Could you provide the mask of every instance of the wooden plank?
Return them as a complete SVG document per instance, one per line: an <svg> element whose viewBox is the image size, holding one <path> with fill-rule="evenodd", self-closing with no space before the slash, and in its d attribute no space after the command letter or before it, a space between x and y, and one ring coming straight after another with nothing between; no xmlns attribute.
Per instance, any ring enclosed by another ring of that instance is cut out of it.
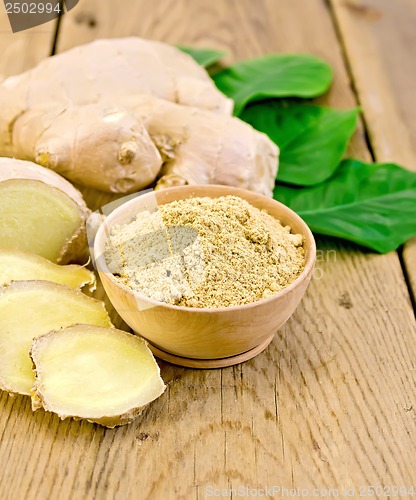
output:
<svg viewBox="0 0 416 500"><path fill-rule="evenodd" d="M331 0L335 16L345 47L359 100L362 107L376 161L398 163L416 172L416 96L414 90L414 84L416 77L415 51L416 43L416 3L410 0ZM414 298L416 298L416 237L404 247L403 256Z"/></svg>
<svg viewBox="0 0 416 500"><path fill-rule="evenodd" d="M414 319L397 254L381 255L360 252L356 247L328 241L319 243L318 265L313 282L301 306L265 352L245 364L223 370L195 371L162 364L162 375L169 386L166 394L149 407L142 418L129 426L109 431L84 422L61 422L55 417L41 411L32 416L27 398L1 395L0 434L0 454L3 471L0 488L2 498L92 498L186 499L207 497L210 486L229 488L279 486L287 488L338 488L342 497L342 487L373 484L412 485L416 465L415 388L416 331ZM277 51L303 51L318 54L328 60L335 69L335 85L322 101L344 109L356 105L329 13L324 3L299 0L258 0L254 10L252 0L155 0L151 5L145 0L126 0L116 11L115 4L86 0L63 19L59 49L102 36L140 35L176 43L221 47L230 51L230 60ZM351 146L351 154L367 160L369 156L361 128Z"/></svg>

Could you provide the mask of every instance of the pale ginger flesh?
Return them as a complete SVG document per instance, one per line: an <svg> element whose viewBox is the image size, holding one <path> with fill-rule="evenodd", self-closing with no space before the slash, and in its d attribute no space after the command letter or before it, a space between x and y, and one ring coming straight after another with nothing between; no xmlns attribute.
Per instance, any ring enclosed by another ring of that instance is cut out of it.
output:
<svg viewBox="0 0 416 500"><path fill-rule="evenodd" d="M56 413L63 419L67 417L81 418L110 427L128 423L138 416L146 405L161 395L165 389L159 368L151 352L142 338L119 330L87 325L75 325L59 331L53 331L35 340L30 351L36 373L36 380L32 397L33 409L42 408Z"/></svg>
<svg viewBox="0 0 416 500"><path fill-rule="evenodd" d="M85 203L80 192L65 179L53 171L30 162L6 158L0 158L0 247L4 249L25 251L34 253L55 262L64 263L75 261L86 262L88 253L86 231L86 220L90 212Z"/></svg>
<svg viewBox="0 0 416 500"><path fill-rule="evenodd" d="M112 326L110 320L103 303L86 296L81 292L65 286L46 281L17 281L0 288L0 388L11 393L30 394L34 381L34 375L29 352L33 339L38 337L54 329L60 329L78 323L85 323L108 327Z"/></svg>
<svg viewBox="0 0 416 500"><path fill-rule="evenodd" d="M0 287L13 281L30 280L40 280L49 281L68 286L72 288L81 288L87 285L90 291L95 290L96 281L95 274L84 266L74 265L61 266L33 253L14 250L13 251L0 248Z"/></svg>
<svg viewBox="0 0 416 500"><path fill-rule="evenodd" d="M76 204L64 193L53 187L39 181L22 179L17 179L0 182L0 240L3 248L14 249L25 251L31 251L54 262L60 262L65 255L65 249L72 239L77 237L84 222Z"/></svg>

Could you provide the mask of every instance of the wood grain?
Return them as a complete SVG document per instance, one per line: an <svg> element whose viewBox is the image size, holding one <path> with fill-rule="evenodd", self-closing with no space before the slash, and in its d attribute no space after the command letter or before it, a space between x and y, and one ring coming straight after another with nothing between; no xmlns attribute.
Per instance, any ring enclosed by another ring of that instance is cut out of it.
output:
<svg viewBox="0 0 416 500"><path fill-rule="evenodd" d="M375 159L381 162L394 162L416 172L416 98L414 88L416 76L416 60L415 56L416 38L416 2L408 0L331 0L334 14L345 48L359 101L363 111ZM404 247L403 257L414 299L416 299L416 237Z"/></svg>
<svg viewBox="0 0 416 500"><path fill-rule="evenodd" d="M85 422L63 421L39 410L33 417L27 398L1 395L0 430L1 498L122 498L174 500L207 497L207 485L228 488L241 486L260 487L279 485L289 488L323 488L372 484L410 485L416 480L416 384L416 334L414 317L397 254L376 255L328 239L319 243L317 270L302 304L265 352L244 364L220 370L198 371L162 364L162 375L168 385L166 393L147 409L142 418L128 426L110 431ZM284 0L260 0L253 9L252 0L154 0L126 0L121 4L84 0L72 12L64 16L59 43L60 50L96 37L135 34L177 43L211 46L228 49L230 60L277 51L304 51L322 56L335 68L335 82L330 94L320 101L343 109L357 105L328 8L324 1ZM350 153L362 159L370 159L362 127L352 142Z"/></svg>

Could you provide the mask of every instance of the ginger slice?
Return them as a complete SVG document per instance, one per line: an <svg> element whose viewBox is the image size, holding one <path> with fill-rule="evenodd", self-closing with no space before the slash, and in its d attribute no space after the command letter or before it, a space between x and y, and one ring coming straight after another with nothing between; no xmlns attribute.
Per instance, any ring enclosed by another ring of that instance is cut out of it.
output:
<svg viewBox="0 0 416 500"><path fill-rule="evenodd" d="M109 427L113 427L129 423L140 414L145 406L163 393L165 386L160 376L160 370L151 352L142 338L120 330L80 324L57 331L52 331L34 340L30 353L36 372L36 380L32 397L32 406L34 410L42 407L46 410L56 413L62 419L69 417L84 419Z"/></svg>
<svg viewBox="0 0 416 500"><path fill-rule="evenodd" d="M82 266L76 265L71 265L63 266L55 264L44 258L33 253L18 251L5 250L0 248L0 286L4 285L12 281L25 280L45 280L60 284L66 285L72 288L81 288L87 285L90 291L94 291L96 284L96 279L94 273Z"/></svg>
<svg viewBox="0 0 416 500"><path fill-rule="evenodd" d="M76 237L82 223L82 217L76 204L64 193L56 188L39 181L24 179L17 179L0 182L0 243L7 248L33 252L55 262L60 262L70 241Z"/></svg>
<svg viewBox="0 0 416 500"><path fill-rule="evenodd" d="M65 263L73 261L85 261L88 253L85 223L90 212L85 203L80 192L61 176L45 168L27 161L22 161L10 158L0 158L0 240L2 248L32 252L58 263Z"/></svg>
<svg viewBox="0 0 416 500"><path fill-rule="evenodd" d="M46 281L17 281L0 288L0 388L11 393L30 394L35 379L29 352L33 339L38 337L54 329L59 329L78 323L85 323L108 327L112 325L103 303L87 296L78 290L62 285Z"/></svg>

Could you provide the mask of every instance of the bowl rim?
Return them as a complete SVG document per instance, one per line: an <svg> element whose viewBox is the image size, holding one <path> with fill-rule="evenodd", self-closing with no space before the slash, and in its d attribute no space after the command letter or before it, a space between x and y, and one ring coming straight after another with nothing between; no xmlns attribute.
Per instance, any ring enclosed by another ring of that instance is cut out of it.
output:
<svg viewBox="0 0 416 500"><path fill-rule="evenodd" d="M159 193L190 191L193 189L203 187L208 191L212 189L225 192L216 197L230 195L239 196L251 203L237 193L254 195L260 199L264 198L282 208L292 215L299 222L303 229L302 233L304 237L309 239L310 247L309 255L306 261L305 266L301 273L297 276L293 282L272 296L242 305L230 306L226 306L217 308L207 307L202 308L185 306L180 306L159 301L148 297L122 283L118 282L109 270L104 258L100 263L94 258L95 265L99 274L104 273L110 282L141 301L151 304L155 307L163 307L177 311L200 313L213 313L244 310L251 308L259 307L267 303L277 300L289 293L301 283L312 271L315 265L316 257L316 243L311 230L304 220L295 212L286 205L274 199L250 190L229 186L212 184L206 185L199 184L195 185L176 186L157 191L153 190L142 195L129 200L114 209L100 225L95 236L93 247L95 256L97 252L98 243L102 238L101 234L105 229L108 222L117 215L125 210L139 198L142 200L146 197L155 196L154 192ZM207 191L206 195L198 195L194 197L211 197ZM104 237L103 243L104 245L107 237Z"/></svg>

